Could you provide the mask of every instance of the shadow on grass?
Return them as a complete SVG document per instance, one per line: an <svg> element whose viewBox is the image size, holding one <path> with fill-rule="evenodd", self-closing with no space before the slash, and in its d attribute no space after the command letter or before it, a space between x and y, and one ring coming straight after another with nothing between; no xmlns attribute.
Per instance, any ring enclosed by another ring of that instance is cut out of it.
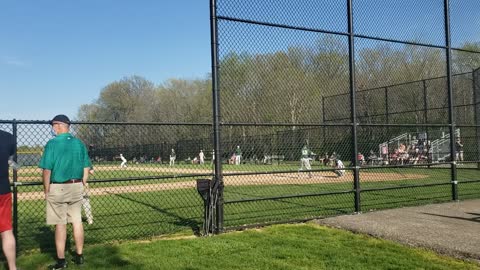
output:
<svg viewBox="0 0 480 270"><path fill-rule="evenodd" d="M128 267L131 269L145 269L139 262L134 262L123 259L117 246L102 245L88 249L85 255L85 266L90 267L87 269L116 269L124 267Z"/></svg>
<svg viewBox="0 0 480 270"><path fill-rule="evenodd" d="M129 201L143 205L161 213L174 218L179 221L172 223L175 225L184 226L186 225L190 227L196 236L200 236L201 234L200 229L201 224L195 220L190 218L185 218L174 213L172 213L161 208L156 205L154 205L138 200L129 197L123 194L111 194L113 195ZM199 207L203 207L203 203L202 205Z"/></svg>
<svg viewBox="0 0 480 270"><path fill-rule="evenodd" d="M455 216L440 215L440 214L427 213L423 212L422 214L433 216L449 218L454 219L463 220L467 221L476 222L480 223L480 216L471 218L467 218ZM468 213L466 214L470 214L472 213ZM474 214L473 214L471 215L476 215Z"/></svg>
<svg viewBox="0 0 480 270"><path fill-rule="evenodd" d="M56 260L57 254L56 256L55 237L55 226L43 226L39 228L34 237L37 244L41 253L45 254L49 254L52 259L52 261ZM72 235L72 232L69 232L67 226L67 236L65 248L65 252L73 255L75 251L75 246Z"/></svg>

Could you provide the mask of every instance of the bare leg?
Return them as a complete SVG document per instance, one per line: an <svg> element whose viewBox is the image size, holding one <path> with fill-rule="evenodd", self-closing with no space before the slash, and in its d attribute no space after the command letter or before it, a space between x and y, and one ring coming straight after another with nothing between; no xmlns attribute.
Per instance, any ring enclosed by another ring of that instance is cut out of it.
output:
<svg viewBox="0 0 480 270"><path fill-rule="evenodd" d="M66 224L58 224L56 225L55 236L55 242L57 253L57 258L60 259L64 259L65 257L66 234Z"/></svg>
<svg viewBox="0 0 480 270"><path fill-rule="evenodd" d="M16 268L17 270L15 261L16 259L16 244L12 229L1 233L3 251L7 260L8 266L10 270L15 270Z"/></svg>
<svg viewBox="0 0 480 270"><path fill-rule="evenodd" d="M76 249L77 254L83 254L84 236L83 224L81 222L79 223L73 223L73 231Z"/></svg>

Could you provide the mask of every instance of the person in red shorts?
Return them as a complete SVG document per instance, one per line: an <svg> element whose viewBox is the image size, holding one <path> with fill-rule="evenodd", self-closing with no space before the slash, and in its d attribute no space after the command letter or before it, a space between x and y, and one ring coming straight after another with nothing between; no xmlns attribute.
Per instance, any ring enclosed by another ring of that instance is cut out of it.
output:
<svg viewBox="0 0 480 270"><path fill-rule="evenodd" d="M2 242L2 248L6 258L10 270L16 269L16 244L12 229L12 199L9 178L9 161L15 153L15 140L12 134L0 130L0 230Z"/></svg>

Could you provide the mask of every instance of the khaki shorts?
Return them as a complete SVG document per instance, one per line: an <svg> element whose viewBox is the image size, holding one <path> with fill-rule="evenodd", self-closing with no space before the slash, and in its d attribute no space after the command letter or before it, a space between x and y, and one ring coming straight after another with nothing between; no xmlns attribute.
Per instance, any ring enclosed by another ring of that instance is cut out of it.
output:
<svg viewBox="0 0 480 270"><path fill-rule="evenodd" d="M46 223L50 225L73 223L81 223L81 210L84 188L82 182L77 183L65 184L51 184L47 199L46 216Z"/></svg>

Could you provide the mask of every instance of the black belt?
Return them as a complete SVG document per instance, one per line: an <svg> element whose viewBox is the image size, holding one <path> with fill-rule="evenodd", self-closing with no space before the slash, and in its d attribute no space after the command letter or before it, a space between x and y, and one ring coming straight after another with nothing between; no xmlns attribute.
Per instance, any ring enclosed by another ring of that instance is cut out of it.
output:
<svg viewBox="0 0 480 270"><path fill-rule="evenodd" d="M82 179L71 179L69 180L68 180L64 182L52 182L52 184L66 184L79 183L83 181Z"/></svg>

